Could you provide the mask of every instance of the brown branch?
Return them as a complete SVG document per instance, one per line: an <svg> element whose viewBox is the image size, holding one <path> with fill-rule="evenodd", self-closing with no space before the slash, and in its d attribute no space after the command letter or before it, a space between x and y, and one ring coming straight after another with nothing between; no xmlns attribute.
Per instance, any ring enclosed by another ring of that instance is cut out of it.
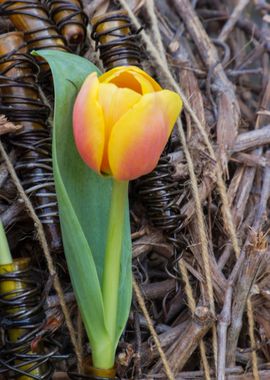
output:
<svg viewBox="0 0 270 380"><path fill-rule="evenodd" d="M253 38L260 42L267 51L270 52L270 44L264 31L256 25L256 23L246 18L242 17L237 20L236 26L244 31ZM216 18L220 18L225 20L229 18L230 17L227 12L221 11L219 10L201 9L199 11L198 9L198 14L203 17L212 18L210 17Z"/></svg>
<svg viewBox="0 0 270 380"><path fill-rule="evenodd" d="M14 201L6 210L1 213L0 218L5 228L9 227L10 226L17 221L28 219L26 214L22 212L25 211L25 208L23 201L21 199L17 199L19 200Z"/></svg>
<svg viewBox="0 0 270 380"><path fill-rule="evenodd" d="M235 7L232 13L225 24L224 24L222 29L219 35L218 39L222 41L224 43L233 29L235 25L242 15L242 13L245 8L248 4L250 0L239 0L238 4Z"/></svg>
<svg viewBox="0 0 270 380"><path fill-rule="evenodd" d="M234 155L233 155L231 159L233 161L239 164L242 164L246 166L257 167L265 167L265 166L270 164L270 161L265 158L266 157L257 156L251 153L252 154L246 153L238 153Z"/></svg>
<svg viewBox="0 0 270 380"><path fill-rule="evenodd" d="M168 380L175 380L173 373L168 362L168 360L161 346L159 339L152 322L149 314L146 307L142 294L138 285L133 276L133 289L137 299L139 305L142 311L147 322L148 327L150 331L159 353L161 362L167 376Z"/></svg>
<svg viewBox="0 0 270 380"><path fill-rule="evenodd" d="M261 225L266 221L268 216L267 213L267 203L270 196L270 165L269 163L264 170L263 178L263 182L261 190L260 197L253 227L255 230L259 230ZM268 150L265 155L267 160L270 160L270 150Z"/></svg>
<svg viewBox="0 0 270 380"><path fill-rule="evenodd" d="M163 349L166 349L171 346L174 342L178 340L179 336L184 332L187 326L188 321L184 321L184 322L176 326L171 328L167 331L161 334L159 334L158 339L159 337L160 344ZM141 352L141 362L143 367L147 367L151 365L155 359L156 360L159 356L159 353L155 345L152 342L152 338L151 341L144 342L142 345Z"/></svg>
<svg viewBox="0 0 270 380"><path fill-rule="evenodd" d="M246 150L270 143L270 124L268 124L268 125L252 131L239 134L233 147L232 150L233 153L242 152L240 151Z"/></svg>
<svg viewBox="0 0 270 380"><path fill-rule="evenodd" d="M151 228L147 234L133 241L132 248L132 253L133 259L139 257L140 255L150 253L153 249L160 254L165 257L169 259L173 256L173 249L172 245L167 243L166 239L162 233L156 229Z"/></svg>
<svg viewBox="0 0 270 380"><path fill-rule="evenodd" d="M227 366L234 366L236 349L238 340L242 326L243 320L243 314L246 307L246 304L252 285L256 279L262 260L267 248L265 239L261 234L253 233L251 235L249 244L245 248L244 255L245 257L240 270L235 288L235 292L233 298L231 321L231 325L228 331L227 352Z"/></svg>
<svg viewBox="0 0 270 380"><path fill-rule="evenodd" d="M270 143L270 125L266 125L260 129L256 129L250 132L243 133L238 135L236 139L235 144L232 149L230 153L234 153L253 148ZM245 197L239 196L240 200L248 199L249 195L256 171L256 167L255 163L260 163L265 165L266 161L262 159L261 155L262 151L259 147L258 149L253 151L251 157L245 157L246 159L250 158L251 162L255 164L250 164L244 179L243 178L243 182L244 186L240 186L241 189L246 192ZM199 187L200 200L202 202L206 200L208 196L214 188L217 180L215 175L211 174L207 166L204 170L202 177L203 179ZM181 214L185 219L185 224L187 224L190 219L194 214L195 210L194 205L194 200L192 199L181 208ZM232 159L239 157L239 156L232 156L231 160ZM242 202L244 208L246 203ZM240 214L243 215L242 208ZM234 219L236 216L234 211L234 213ZM237 209L237 206L234 208Z"/></svg>
<svg viewBox="0 0 270 380"><path fill-rule="evenodd" d="M181 370L184 366L198 345L201 340L209 330L214 323L214 319L212 314L208 308L204 307L197 307L192 318L188 322L186 328L183 333L179 335L179 337L166 351L166 355L168 358L171 367L174 373ZM160 373L162 368L162 364L160 360L159 360L156 365L152 368L151 373L152 375Z"/></svg>
<svg viewBox="0 0 270 380"><path fill-rule="evenodd" d="M45 301L45 309L52 308L53 308L60 305L59 295L52 295L50 296L48 296ZM69 292L64 294L64 298L66 303L74 303L77 301L73 292Z"/></svg>
<svg viewBox="0 0 270 380"><path fill-rule="evenodd" d="M209 257L209 263L212 281L215 292L215 296L219 303L222 303L224 298L224 289L226 288L227 282L225 277L218 267L214 254L213 254L210 246L208 247ZM189 231L192 239L192 243L190 249L192 252L201 269L201 272L204 278L204 282L206 282L205 278L206 274L203 270L203 263L201 250L201 246L197 230L197 225L195 220L192 220L189 226Z"/></svg>
<svg viewBox="0 0 270 380"><path fill-rule="evenodd" d="M177 282L176 284L176 280L172 279L167 279L167 280L146 284L141 286L141 290L143 294L146 299L151 299L151 300L163 298L169 292L176 288Z"/></svg>
<svg viewBox="0 0 270 380"><path fill-rule="evenodd" d="M229 325L231 321L231 312L232 294L233 290L232 283L231 280L228 284L226 292L225 297L223 308L221 313L218 318L218 355L217 376L217 380L225 380L225 376L226 372L225 373L226 363L226 352L227 330Z"/></svg>
<svg viewBox="0 0 270 380"><path fill-rule="evenodd" d="M227 166L228 152L233 146L237 135L240 118L240 110L233 86L227 77L221 63L216 49L202 25L189 0L172 0L176 10L184 22L188 31L195 43L205 65L211 74L213 81L213 87L216 93L218 114L217 125L217 140L219 147L221 162L224 170Z"/></svg>
<svg viewBox="0 0 270 380"><path fill-rule="evenodd" d="M235 177L238 177L240 171L241 173L240 179L236 178L237 185L234 190L232 195L230 197L230 202L233 207L232 211L233 215L234 223L239 227L243 220L243 216L245 212L247 203L249 198L256 173L256 167L248 167L244 168L238 168L235 173L234 177L232 178L230 188L235 181ZM267 84L266 84L260 104L258 109L268 109L270 105L270 81L268 80ZM255 130L259 131L261 127L265 124L266 119L266 115L259 113L256 120ZM260 159L262 156L262 147L260 147L250 152L256 159ZM228 259L230 255L228 255L227 246L221 256L224 265L226 261L226 257Z"/></svg>

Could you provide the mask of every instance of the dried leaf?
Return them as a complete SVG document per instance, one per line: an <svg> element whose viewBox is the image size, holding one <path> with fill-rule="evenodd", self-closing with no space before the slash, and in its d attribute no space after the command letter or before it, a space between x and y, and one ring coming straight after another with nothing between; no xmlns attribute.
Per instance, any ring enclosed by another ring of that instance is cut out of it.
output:
<svg viewBox="0 0 270 380"><path fill-rule="evenodd" d="M5 116L6 115L0 115L0 135L2 135L8 133L15 132L21 129L22 127L22 126L18 124L16 125L11 122L9 122Z"/></svg>

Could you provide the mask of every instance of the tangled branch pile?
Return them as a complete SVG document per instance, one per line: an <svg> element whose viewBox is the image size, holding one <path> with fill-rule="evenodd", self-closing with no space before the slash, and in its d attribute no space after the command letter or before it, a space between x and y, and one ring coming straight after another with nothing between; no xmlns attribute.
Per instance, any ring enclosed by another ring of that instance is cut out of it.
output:
<svg viewBox="0 0 270 380"><path fill-rule="evenodd" d="M124 379L223 379L238 380L270 378L269 362L270 316L270 268L268 243L270 178L270 77L269 72L270 32L269 3L262 1L239 0L235 1L144 0L94 1L84 0L84 11L90 19L95 15L122 8L127 10L135 28L145 27L139 33L143 67L163 85L176 91L183 97L184 111L155 171L132 184L130 193L133 248L134 298L128 325L120 343L117 363L119 376ZM30 213L25 213L25 194L19 184L24 182L9 175L13 168L19 171L20 154L17 146L7 139L0 152L9 152L0 165L0 217L7 229L11 247L18 256L32 255L36 267L43 269L49 263L50 280L46 289L48 315L62 315L61 306L66 305L65 313L68 329L63 323L57 333L63 354L71 353L70 335L78 360L88 348L68 277L64 257L61 252L50 255L42 231L33 222L34 209L30 207ZM66 369L77 361L72 356L56 365L55 379L66 379ZM83 54L102 68L90 38ZM18 128L1 118L0 127L12 133ZM50 82L41 83L48 99L53 99ZM2 34L11 28L8 20L2 20L0 26ZM47 254L44 260L44 247Z"/></svg>

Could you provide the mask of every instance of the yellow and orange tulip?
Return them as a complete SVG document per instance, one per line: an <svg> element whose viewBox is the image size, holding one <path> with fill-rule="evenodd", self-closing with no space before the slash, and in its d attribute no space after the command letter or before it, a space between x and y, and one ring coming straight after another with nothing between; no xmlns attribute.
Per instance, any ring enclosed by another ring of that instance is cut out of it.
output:
<svg viewBox="0 0 270 380"><path fill-rule="evenodd" d="M171 133L173 127L182 107L182 102L178 94L168 90L163 90L157 82L142 70L133 66L125 66L115 68L98 77L96 73L89 74L80 90L75 102L73 113L73 123L75 143L82 158L89 167L98 173L111 175L118 180L132 180L148 173L154 169Z"/></svg>

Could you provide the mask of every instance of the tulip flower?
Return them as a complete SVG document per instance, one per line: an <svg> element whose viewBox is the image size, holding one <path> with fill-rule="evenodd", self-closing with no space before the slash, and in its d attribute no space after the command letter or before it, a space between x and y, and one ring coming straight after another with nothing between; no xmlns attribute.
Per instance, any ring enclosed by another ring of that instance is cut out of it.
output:
<svg viewBox="0 0 270 380"><path fill-rule="evenodd" d="M100 76L95 73L100 71L85 58L55 50L46 50L39 53L51 66L55 84L55 104L53 136L53 164L65 253L74 291L91 348L91 373L100 378L107 377L107 370L114 368L116 348L128 317L132 294L132 273L131 258L132 254L128 202L128 181L148 173L155 167L166 144L182 105L181 100L177 94L161 88L159 84L142 70L132 66L115 68ZM73 104L73 137L71 133L71 118L70 109ZM93 170L87 170L85 163Z"/></svg>
<svg viewBox="0 0 270 380"><path fill-rule="evenodd" d="M91 73L84 82L76 98L73 111L73 127L75 143L82 159L91 169L102 175L108 175L113 177L113 185L102 280L102 293L106 328L109 334L111 342L115 341L117 318L118 295L123 234L124 215L127 203L128 187L128 182L148 173L154 169L167 142L182 106L182 102L178 94L171 91L162 89L159 84L141 69L131 66L117 67L98 77L96 72ZM100 368L109 368L113 365L116 345L100 342L101 346L106 347L102 355L96 356L93 351L93 364ZM131 271L131 266L124 270Z"/></svg>
<svg viewBox="0 0 270 380"><path fill-rule="evenodd" d="M98 77L96 72L91 73L84 82L76 98L73 111L73 128L75 144L82 159L90 168L99 174L111 176L113 181L108 227L101 286L104 312L104 320L110 341L99 341L98 346L93 347L93 363L95 367L107 369L113 367L116 345L118 301L123 235L124 216L127 205L128 182L148 173L154 169L167 142L182 106L182 102L178 94L171 91L162 89L158 83L141 69L131 66L115 68ZM124 270L131 272L131 266Z"/></svg>
<svg viewBox="0 0 270 380"><path fill-rule="evenodd" d="M132 180L148 173L154 169L167 142L175 122L180 112L182 105L179 95L171 91L162 89L159 84L141 69L131 66L115 68L98 77L96 73L90 74L85 81L76 99L73 114L74 137L77 148L84 162L92 169L101 174L108 174L119 180Z"/></svg>

